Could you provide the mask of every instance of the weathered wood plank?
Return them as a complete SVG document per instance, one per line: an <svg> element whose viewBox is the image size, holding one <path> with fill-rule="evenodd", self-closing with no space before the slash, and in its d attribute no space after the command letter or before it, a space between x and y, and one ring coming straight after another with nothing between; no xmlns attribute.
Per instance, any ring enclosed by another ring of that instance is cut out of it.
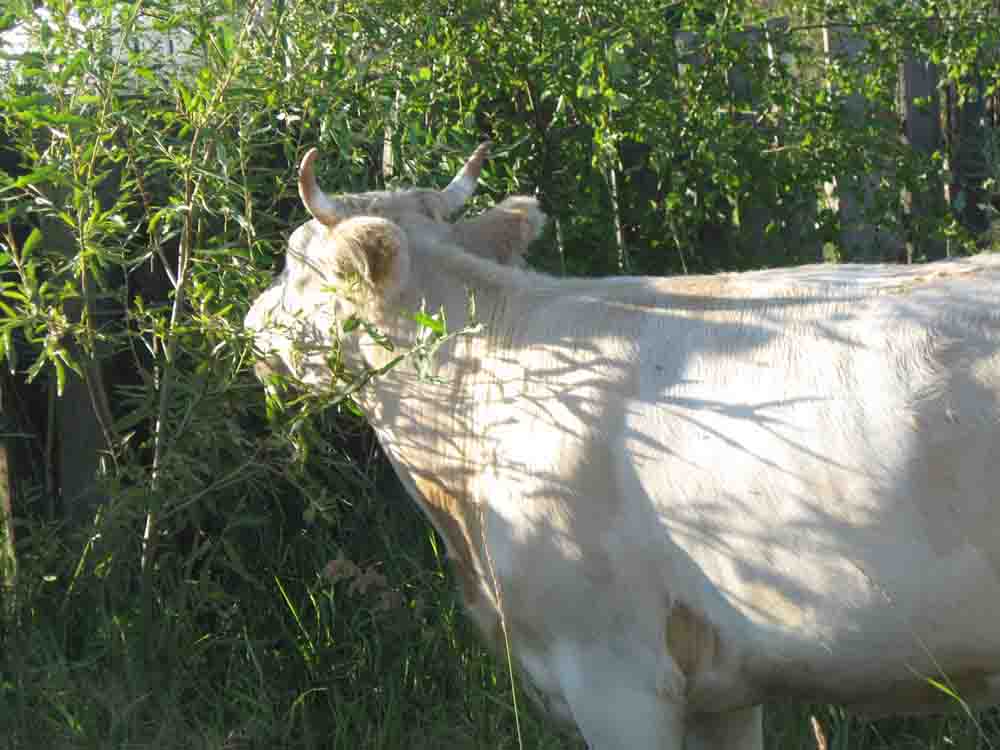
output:
<svg viewBox="0 0 1000 750"><path fill-rule="evenodd" d="M901 73L901 105L904 127L904 139L908 146L930 161L934 153L942 151L943 137L940 120L941 111L939 97L939 73L937 67L925 57L911 52L903 62ZM925 190L903 193L904 210L908 219L907 260L941 258L947 254L946 244L941 237L936 237L923 228L930 218L943 213L945 209L943 182L937 169L928 169Z"/></svg>
<svg viewBox="0 0 1000 750"><path fill-rule="evenodd" d="M868 261L895 260L905 256L902 240L884 226L872 224L871 219L875 209L875 198L881 175L875 172L861 174L846 170L836 177L835 188L839 205L841 228L840 245L845 260ZM844 63L855 68L862 67L868 41L852 26L832 24L824 29L824 46L829 64ZM843 98L848 119L862 126L873 114L865 97L857 92L852 92Z"/></svg>
<svg viewBox="0 0 1000 750"><path fill-rule="evenodd" d="M985 181L988 175L986 155L988 132L986 113L985 81L978 70L966 83L966 95L957 108L957 143L953 153L952 176L952 205L964 227L974 235L980 235L989 229L989 218L984 207L989 198L985 189Z"/></svg>

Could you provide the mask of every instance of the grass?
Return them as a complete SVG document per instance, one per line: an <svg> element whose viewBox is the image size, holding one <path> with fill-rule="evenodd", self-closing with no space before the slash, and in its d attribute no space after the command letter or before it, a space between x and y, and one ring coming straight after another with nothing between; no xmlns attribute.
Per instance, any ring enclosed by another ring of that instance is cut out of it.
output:
<svg viewBox="0 0 1000 750"><path fill-rule="evenodd" d="M487 654L462 610L438 540L386 466L365 458L354 463L369 470L338 488L333 476L319 476L324 491L291 492L289 483L241 484L241 494L257 486L260 491L217 518L207 512L223 498L210 497L196 532L182 525L171 544L165 538L155 572L152 617L143 616L138 515L130 517L118 506L135 505L135 497L110 503L92 527L73 534L59 525L37 522L19 529L17 597L0 626L0 749L114 748L236 750L295 748L304 750L518 748L512 692L504 655ZM832 706L768 705L764 738L768 748L812 750L818 746L811 721L818 721L829 750L875 750L906 748L926 750L987 750L1000 745L1000 723L994 711L977 716L865 721ZM580 740L562 734L519 693L519 716L525 749L583 750Z"/></svg>
<svg viewBox="0 0 1000 750"><path fill-rule="evenodd" d="M79 576L71 583L85 541L61 541L65 530L43 525L22 534L18 597L14 616L2 622L0 661L0 748L212 748L516 748L511 692L507 671L486 652L459 608L458 598L429 527L390 477L363 495L324 509L334 523L317 516L311 525L291 517L307 506L293 501L283 522L206 542L204 552L166 550L158 563L155 613L150 626L144 628L138 585L138 546L118 545L110 519L94 534L109 546L91 550ZM552 732L540 715L520 705L526 748L572 748L581 746Z"/></svg>

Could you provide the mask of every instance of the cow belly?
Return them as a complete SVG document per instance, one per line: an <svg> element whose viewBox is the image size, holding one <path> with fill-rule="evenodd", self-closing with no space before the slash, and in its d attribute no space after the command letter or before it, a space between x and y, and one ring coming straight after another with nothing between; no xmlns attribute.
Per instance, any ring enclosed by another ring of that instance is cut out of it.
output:
<svg viewBox="0 0 1000 750"><path fill-rule="evenodd" d="M941 671L981 676L1000 669L1000 589L995 561L996 548L982 539L997 528L995 523L954 532L958 537L946 546L928 532L924 515L915 509L915 503L932 501L916 494L899 498L879 509L880 487L870 479L842 476L838 494L830 492L831 476L815 469L810 480L807 472L785 496L776 496L773 489L747 479L744 497L709 482L675 491L668 506L651 499L640 474L632 471L633 497L645 499L649 507L635 523L662 534L664 554L661 570L664 589L696 609L719 629L722 638L743 652L742 677L767 689L777 673L784 691L821 698L831 685L843 686L847 694L824 697L841 700L879 684L887 688L924 676L941 678ZM980 463L983 487L1000 487L1000 476L991 475L993 464ZM719 460L719 472L739 473L739 459ZM680 455L659 464L661 475L681 468ZM947 505L948 496L936 500Z"/></svg>
<svg viewBox="0 0 1000 750"><path fill-rule="evenodd" d="M748 679L766 695L833 701L863 707L872 712L940 710L945 702L929 680L952 686L970 703L987 702L995 689L989 683L990 675L1000 673L1000 643L996 632L998 591L982 561L971 551L928 569L913 569L928 586L922 593L883 598L883 592L873 593L867 606L855 606L832 595L811 613L814 619L800 628L748 627L744 634L753 649L744 666ZM848 587L861 592L861 585L848 583Z"/></svg>

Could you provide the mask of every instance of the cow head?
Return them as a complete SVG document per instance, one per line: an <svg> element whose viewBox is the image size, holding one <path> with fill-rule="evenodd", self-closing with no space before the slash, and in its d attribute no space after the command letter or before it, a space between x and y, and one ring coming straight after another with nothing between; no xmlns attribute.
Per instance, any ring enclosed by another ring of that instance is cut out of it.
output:
<svg viewBox="0 0 1000 750"><path fill-rule="evenodd" d="M299 195L313 219L295 230L290 238L285 267L273 285L256 300L245 321L264 357L257 365L258 376L274 372L290 374L307 386L323 388L332 385L331 352L338 352L340 361L348 365L382 366L389 354L367 335L341 336L346 322L361 319L379 327L386 322L399 334L400 314L388 322L387 313L409 283L414 249L431 246L472 254L501 264L519 265L525 249L540 231L544 219L533 198L512 197L482 215L453 224L449 220L473 195L490 144L480 145L445 190L416 189L399 191L381 191L330 197L319 188L314 171L317 149L310 150L300 163Z"/></svg>

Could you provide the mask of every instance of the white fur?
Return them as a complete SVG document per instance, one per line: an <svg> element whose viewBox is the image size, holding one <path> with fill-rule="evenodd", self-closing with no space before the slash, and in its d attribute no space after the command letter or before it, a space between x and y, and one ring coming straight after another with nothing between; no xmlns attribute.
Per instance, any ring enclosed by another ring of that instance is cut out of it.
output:
<svg viewBox="0 0 1000 750"><path fill-rule="evenodd" d="M1000 664L1000 263L996 255L923 266L812 266L790 270L669 279L561 280L501 266L459 250L444 227L436 234L398 218L411 252L409 277L396 298L369 311L401 346L414 331L404 310L445 308L452 328L466 324L467 292L473 292L484 333L456 340L437 355L439 384L420 382L406 365L377 380L361 399L404 483L429 513L448 545L475 618L491 638L502 607L511 645L554 705L566 707L593 749L666 747L759 748L759 703L774 696L840 702L875 711L947 708L948 699L928 688L927 677L951 682L971 700L995 701ZM287 294L278 310L274 291L259 301L247 320L260 330L262 306L290 316L300 306ZM337 249L315 234L306 253L324 267ZM442 523L442 508L457 525Z"/></svg>

